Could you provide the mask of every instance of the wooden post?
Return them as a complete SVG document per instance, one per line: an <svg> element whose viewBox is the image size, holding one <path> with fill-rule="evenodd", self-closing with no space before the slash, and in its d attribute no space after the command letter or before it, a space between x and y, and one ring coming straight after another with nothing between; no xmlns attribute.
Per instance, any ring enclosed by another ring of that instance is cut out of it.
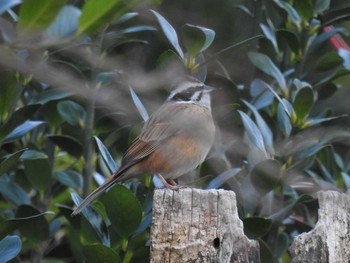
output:
<svg viewBox="0 0 350 263"><path fill-rule="evenodd" d="M295 238L290 249L293 263L303 262L314 263L324 262L331 263L350 262L350 193L344 194L332 191L318 192L319 206L319 218L318 222L313 230L307 233L303 233Z"/></svg>
<svg viewBox="0 0 350 263"><path fill-rule="evenodd" d="M259 245L257 241L250 240L243 234L243 223L238 217L235 192L220 190L205 190L185 188L178 191L164 190L156 190L153 199L153 216L151 230L151 262L156 263L164 262L175 263L196 262L207 263L216 263L260 262L259 255Z"/></svg>

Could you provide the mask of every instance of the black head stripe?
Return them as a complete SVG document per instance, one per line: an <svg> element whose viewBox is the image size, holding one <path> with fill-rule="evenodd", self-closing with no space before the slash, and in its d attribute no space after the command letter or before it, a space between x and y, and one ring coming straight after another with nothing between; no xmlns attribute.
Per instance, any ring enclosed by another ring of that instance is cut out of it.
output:
<svg viewBox="0 0 350 263"><path fill-rule="evenodd" d="M198 96L194 99L197 101L200 101L203 95L203 91L199 92Z"/></svg>
<svg viewBox="0 0 350 263"><path fill-rule="evenodd" d="M173 101L190 101L191 99L191 98L196 100L197 101L201 99L202 93L203 92L199 92L199 96L198 94L197 98L192 98L195 93L199 91L203 91L204 86L202 85L198 86L193 86L181 92L174 94L174 96L170 99Z"/></svg>

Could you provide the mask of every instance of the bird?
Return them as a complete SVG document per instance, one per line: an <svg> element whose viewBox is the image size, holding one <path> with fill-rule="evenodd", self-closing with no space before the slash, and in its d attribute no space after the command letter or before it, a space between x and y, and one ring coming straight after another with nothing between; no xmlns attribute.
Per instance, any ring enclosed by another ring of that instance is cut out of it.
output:
<svg viewBox="0 0 350 263"><path fill-rule="evenodd" d="M168 97L164 103L159 109L155 111L145 123L140 133L127 149L122 158L120 168L115 171L105 182L83 200L73 212L72 216L79 214L82 210L102 194L114 185L130 179L139 177L147 173L151 173L159 177L165 188L177 190L178 186L174 180L183 175L193 170L204 161L211 148L214 141L215 133L215 127L211 109L211 98L210 94L215 88L206 85L197 79L191 76L185 76L175 82L174 86Z"/></svg>

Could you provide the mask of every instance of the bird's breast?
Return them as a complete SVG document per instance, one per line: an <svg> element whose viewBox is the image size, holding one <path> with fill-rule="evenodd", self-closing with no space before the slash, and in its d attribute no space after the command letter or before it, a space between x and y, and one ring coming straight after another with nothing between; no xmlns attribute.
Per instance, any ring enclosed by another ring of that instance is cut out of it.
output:
<svg viewBox="0 0 350 263"><path fill-rule="evenodd" d="M144 168L154 173L159 173L165 178L176 178L194 169L202 162L209 151L210 147L203 145L193 138L189 138L184 136L176 136L176 137L169 139L166 144L160 147L147 157L147 161L143 163L148 166Z"/></svg>

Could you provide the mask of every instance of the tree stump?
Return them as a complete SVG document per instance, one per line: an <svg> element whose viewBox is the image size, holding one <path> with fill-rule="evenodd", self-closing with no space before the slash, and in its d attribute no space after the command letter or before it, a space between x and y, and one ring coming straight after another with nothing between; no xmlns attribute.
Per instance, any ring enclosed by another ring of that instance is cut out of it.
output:
<svg viewBox="0 0 350 263"><path fill-rule="evenodd" d="M344 194L332 191L318 192L319 206L319 219L314 229L310 232L301 234L295 238L290 249L293 263L303 262L312 263L321 263L325 262L330 263L346 263L350 262L350 194Z"/></svg>
<svg viewBox="0 0 350 263"><path fill-rule="evenodd" d="M257 241L250 240L243 234L243 223L238 217L235 192L220 190L205 190L185 188L177 191L165 190L156 190L153 199L153 216L151 230L151 262L155 263L164 262L174 263L195 262L225 263L228 262L236 263L241 262L260 262L259 255L259 245Z"/></svg>

